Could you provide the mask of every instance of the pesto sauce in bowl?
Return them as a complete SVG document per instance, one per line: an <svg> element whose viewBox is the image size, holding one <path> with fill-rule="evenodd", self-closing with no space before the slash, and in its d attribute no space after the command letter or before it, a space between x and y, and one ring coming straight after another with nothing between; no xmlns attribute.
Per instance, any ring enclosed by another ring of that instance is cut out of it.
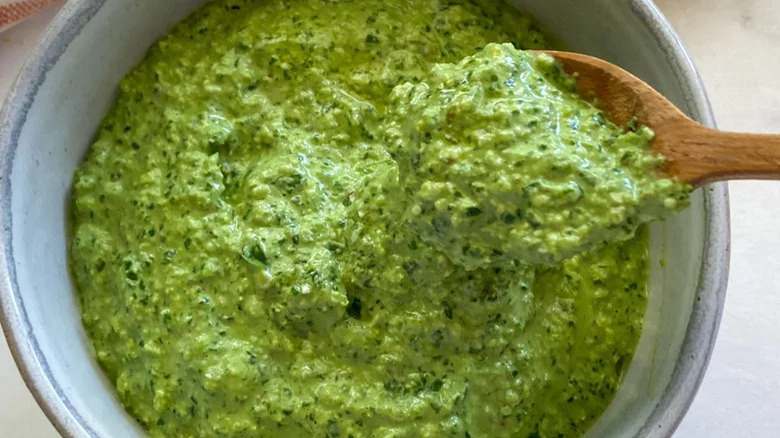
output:
<svg viewBox="0 0 780 438"><path fill-rule="evenodd" d="M582 435L611 401L639 338L647 291L647 238L645 230L554 264L538 265L515 261L478 263L468 269L403 219L408 208L406 163L391 140L399 135L397 90L425 82L436 64L455 63L496 41L524 49L552 47L556 44L531 17L497 1L366 0L361 2L312 0L268 1L216 1L175 27L122 82L119 95L74 179L71 265L81 304L83 321L100 363L126 408L153 437L566 437Z"/></svg>

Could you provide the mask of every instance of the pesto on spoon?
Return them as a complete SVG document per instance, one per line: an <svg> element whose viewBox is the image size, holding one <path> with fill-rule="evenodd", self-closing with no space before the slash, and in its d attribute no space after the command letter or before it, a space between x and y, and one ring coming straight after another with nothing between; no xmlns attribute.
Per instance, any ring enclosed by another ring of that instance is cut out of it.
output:
<svg viewBox="0 0 780 438"><path fill-rule="evenodd" d="M423 239L446 253L452 261L469 269L507 264L553 264L608 241L621 241L630 238L641 224L661 218L688 205L689 186L657 172L664 160L647 148L654 132L632 123L622 128L610 122L599 109L576 95L574 78L564 72L550 55L517 50L510 44L491 44L455 64L437 64L423 81L398 85L392 92L391 129L387 130L390 149L399 163L400 176L407 198L406 217Z"/></svg>

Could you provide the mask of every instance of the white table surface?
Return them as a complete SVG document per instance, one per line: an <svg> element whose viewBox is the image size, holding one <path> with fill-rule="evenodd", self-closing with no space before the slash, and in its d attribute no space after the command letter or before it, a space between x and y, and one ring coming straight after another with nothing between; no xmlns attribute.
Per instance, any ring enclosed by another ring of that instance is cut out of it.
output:
<svg viewBox="0 0 780 438"><path fill-rule="evenodd" d="M717 344L707 376L689 413L674 438L697 438L780 437L780 259L774 250L780 247L780 230L776 221L780 216L780 183L762 182L740 182L731 184L733 248L727 304ZM780 4L775 0L655 0L680 34L697 64L708 89L719 126L723 129L758 132L780 132ZM0 343L0 437L53 438L58 436L24 386L3 339ZM0 35L0 100L4 96L26 55L59 7L55 6Z"/></svg>

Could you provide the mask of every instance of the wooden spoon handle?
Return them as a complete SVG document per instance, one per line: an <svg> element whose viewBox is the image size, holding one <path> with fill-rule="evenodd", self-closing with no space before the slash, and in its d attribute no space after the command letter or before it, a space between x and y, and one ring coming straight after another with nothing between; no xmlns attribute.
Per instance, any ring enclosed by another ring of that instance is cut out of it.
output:
<svg viewBox="0 0 780 438"><path fill-rule="evenodd" d="M612 122L622 127L632 119L653 129L656 136L650 147L652 151L663 155L666 160L662 170L666 175L675 177L696 187L712 182L733 179L780 179L780 135L769 135L729 133L708 128L692 120L648 84L625 70L604 60L581 54L568 52L544 51L559 62L567 73L577 76L577 93L587 100L596 99L599 107Z"/></svg>
<svg viewBox="0 0 780 438"><path fill-rule="evenodd" d="M664 168L665 173L676 176L696 187L716 181L744 179L780 179L780 135L768 135L724 132L709 128L689 120L684 125L672 130L664 129L665 136L675 136L658 142L661 147L656 150L667 158Z"/></svg>

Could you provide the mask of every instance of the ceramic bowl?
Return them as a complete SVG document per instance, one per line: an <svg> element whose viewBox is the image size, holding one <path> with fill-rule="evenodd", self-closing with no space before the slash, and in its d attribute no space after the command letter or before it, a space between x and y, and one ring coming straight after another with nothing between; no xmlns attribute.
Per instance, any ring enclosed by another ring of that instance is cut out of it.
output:
<svg viewBox="0 0 780 438"><path fill-rule="evenodd" d="M3 327L15 359L30 390L59 432L66 437L97 437L126 438L143 436L143 431L122 409L111 386L98 366L83 329L66 262L67 235L66 212L73 173L89 146L100 121L112 102L120 79L144 54L151 44L204 0L72 0L62 9L25 65L0 114L0 299ZM625 380L612 404L588 434L594 437L669 437L689 406L703 376L718 327L725 294L729 250L728 201L725 185L714 185L695 192L690 209L651 230L652 273L649 304L642 338ZM573 49L611 60L648 81L694 118L708 125L714 124L704 90L692 64L670 26L649 0L514 0L517 5L532 12Z"/></svg>

